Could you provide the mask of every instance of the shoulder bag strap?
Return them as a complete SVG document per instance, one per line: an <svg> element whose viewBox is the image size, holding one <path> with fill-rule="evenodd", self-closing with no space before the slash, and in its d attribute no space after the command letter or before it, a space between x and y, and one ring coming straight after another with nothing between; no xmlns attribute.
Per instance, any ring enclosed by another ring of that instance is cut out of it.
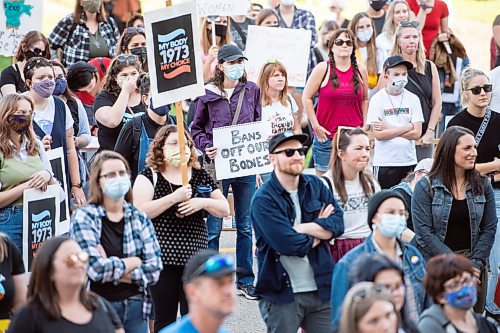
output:
<svg viewBox="0 0 500 333"><path fill-rule="evenodd" d="M247 38L245 34L243 32L241 28L238 23L231 19L231 26L234 27L240 37L241 37L243 45L246 45L246 42Z"/></svg>
<svg viewBox="0 0 500 333"><path fill-rule="evenodd" d="M331 182L329 178L325 176L321 176L321 178L325 180L327 183L330 190L333 194L333 187Z"/></svg>
<svg viewBox="0 0 500 333"><path fill-rule="evenodd" d="M412 78L408 75L407 77L410 82L417 88L419 92L424 98L424 99L430 110L432 110L432 106L429 101L425 96L426 95L418 83Z"/></svg>
<svg viewBox="0 0 500 333"><path fill-rule="evenodd" d="M158 175L156 171L152 169L151 168L152 173L153 183L153 188L155 189L157 183Z"/></svg>
<svg viewBox="0 0 500 333"><path fill-rule="evenodd" d="M232 121L232 125L236 125L237 122L239 118L239 116L241 112L242 105L245 93L245 87L244 85L239 95L236 111Z"/></svg>
<svg viewBox="0 0 500 333"><path fill-rule="evenodd" d="M483 136L485 132L491 117L491 111L488 107L486 111L486 112L481 124L475 137L476 144L479 145Z"/></svg>

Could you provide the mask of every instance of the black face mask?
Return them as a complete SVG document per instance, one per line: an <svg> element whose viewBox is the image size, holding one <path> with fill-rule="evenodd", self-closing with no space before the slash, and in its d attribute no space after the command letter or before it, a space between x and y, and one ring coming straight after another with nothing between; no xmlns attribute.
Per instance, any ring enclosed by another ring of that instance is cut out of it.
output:
<svg viewBox="0 0 500 333"><path fill-rule="evenodd" d="M370 4L371 7L376 11L380 11L386 5L386 1L372 1Z"/></svg>
<svg viewBox="0 0 500 333"><path fill-rule="evenodd" d="M227 31L227 26L225 25L219 24L215 24L215 35L219 37L224 37L226 35Z"/></svg>
<svg viewBox="0 0 500 333"><path fill-rule="evenodd" d="M114 5L113 1L108 1L110 2L104 2L104 8L107 14L109 15L112 11L114 7Z"/></svg>
<svg viewBox="0 0 500 333"><path fill-rule="evenodd" d="M43 51L41 49L37 48L36 47L33 51L29 50L25 51L25 56L26 60L28 60L34 57L42 57L43 55Z"/></svg>
<svg viewBox="0 0 500 333"><path fill-rule="evenodd" d="M146 60L147 54L147 48L145 47L138 47L130 49L131 54L135 55L141 58L142 58L143 61Z"/></svg>

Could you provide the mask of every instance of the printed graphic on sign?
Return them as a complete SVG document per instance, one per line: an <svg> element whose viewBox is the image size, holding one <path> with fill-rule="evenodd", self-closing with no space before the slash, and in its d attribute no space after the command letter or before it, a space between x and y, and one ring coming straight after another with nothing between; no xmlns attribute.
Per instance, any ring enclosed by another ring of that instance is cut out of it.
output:
<svg viewBox="0 0 500 333"><path fill-rule="evenodd" d="M6 20L6 25L7 29L15 28L19 28L21 24L21 15L25 14L31 17L31 11L34 7L30 5L26 5L24 0L4 0L4 12Z"/></svg>
<svg viewBox="0 0 500 333"><path fill-rule="evenodd" d="M245 15L247 14L251 3L247 0L198 0L196 1L198 12L199 17L213 16L224 16Z"/></svg>
<svg viewBox="0 0 500 333"><path fill-rule="evenodd" d="M61 186L65 193L69 193L70 189L68 187L63 149L64 148L60 147L55 149L52 149L46 152L48 158L50 162L54 177ZM69 204L67 194L60 203L60 223L59 227L62 231L62 233L69 231Z"/></svg>

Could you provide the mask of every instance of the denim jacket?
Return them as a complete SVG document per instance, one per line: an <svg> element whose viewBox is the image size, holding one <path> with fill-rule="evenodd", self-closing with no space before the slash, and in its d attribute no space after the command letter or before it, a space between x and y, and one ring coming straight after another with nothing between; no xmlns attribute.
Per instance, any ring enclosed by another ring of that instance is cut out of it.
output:
<svg viewBox="0 0 500 333"><path fill-rule="evenodd" d="M453 251L443 242L447 233L448 220L450 213L453 199L453 195L444 185L442 178L434 177L429 184L429 177L424 177L416 183L412 200L412 216L417 246L426 258ZM471 233L471 261L476 268L481 269L486 265L493 244L496 231L497 221L493 189L489 180L484 177L484 194L473 195L470 185L466 186L466 197L469 214Z"/></svg>
<svg viewBox="0 0 500 333"><path fill-rule="evenodd" d="M280 255L304 257L306 254L313 270L321 302L328 302L330 296L331 278L334 263L328 248L327 240L321 241L319 245L313 247L314 238L308 235L296 232L293 228L295 217L295 208L289 193L285 190L273 172L269 180L257 190L252 200L251 209L251 218L255 233L257 250L258 272L258 278L256 286L256 291L264 300L276 303L292 303L294 299L293 292L288 274L280 262ZM300 175L298 190L299 201L301 205L302 223L314 222L332 233L334 238L340 236L344 232L343 212L330 191L317 176L310 175ZM334 213L326 218L317 218L322 207L332 203L334 207Z"/></svg>
<svg viewBox="0 0 500 333"><path fill-rule="evenodd" d="M336 263L332 278L331 299L332 325L336 330L339 324L343 301L347 293L351 286L350 275L350 270L357 258L364 253L377 253L378 251L373 242L372 237L372 233L364 242L347 253ZM427 307L428 303L423 285L423 280L426 270L426 266L425 261L420 252L413 246L397 240L402 252L402 266L405 277L411 281L411 286L415 299L417 311L419 314Z"/></svg>

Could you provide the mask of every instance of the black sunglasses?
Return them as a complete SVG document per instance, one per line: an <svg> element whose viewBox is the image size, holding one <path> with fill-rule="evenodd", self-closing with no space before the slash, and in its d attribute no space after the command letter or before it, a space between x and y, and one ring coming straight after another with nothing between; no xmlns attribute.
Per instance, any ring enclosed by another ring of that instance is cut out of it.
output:
<svg viewBox="0 0 500 333"><path fill-rule="evenodd" d="M124 29L124 33L145 33L145 29L142 27L128 27Z"/></svg>
<svg viewBox="0 0 500 333"><path fill-rule="evenodd" d="M349 47L350 47L354 44L353 43L351 40L346 40L338 39L336 40L335 40L334 44L337 46L343 46L341 45L345 44Z"/></svg>
<svg viewBox="0 0 500 333"><path fill-rule="evenodd" d="M271 154L275 154L286 153L284 154L288 157L292 157L295 153L296 152L298 152L300 156L304 156L306 154L307 148L303 147L302 148L292 149L286 149L279 151L274 152Z"/></svg>
<svg viewBox="0 0 500 333"><path fill-rule="evenodd" d="M470 90L473 95L478 95L481 93L481 89L483 89L485 93L488 93L492 91L492 84L485 84L484 86L480 87L475 87L465 90Z"/></svg>
<svg viewBox="0 0 500 333"><path fill-rule="evenodd" d="M409 27L418 28L419 26L419 22L417 21L401 21L400 24L403 27Z"/></svg>
<svg viewBox="0 0 500 333"><path fill-rule="evenodd" d="M120 54L122 55L118 55L116 58L119 63L123 63L129 61L127 62L134 63L137 61L137 56L133 55Z"/></svg>

